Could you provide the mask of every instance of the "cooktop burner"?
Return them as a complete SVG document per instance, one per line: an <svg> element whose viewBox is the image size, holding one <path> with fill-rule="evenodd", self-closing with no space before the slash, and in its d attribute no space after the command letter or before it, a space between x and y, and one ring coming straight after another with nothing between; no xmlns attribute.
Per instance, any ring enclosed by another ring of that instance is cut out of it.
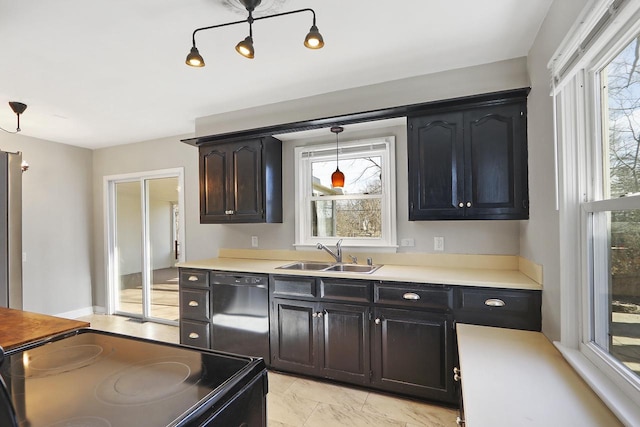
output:
<svg viewBox="0 0 640 427"><path fill-rule="evenodd" d="M96 387L96 397L103 402L118 405L136 405L160 400L180 393L196 385L199 381L200 371L193 372L188 363L174 359L172 360L153 360L126 369L108 377Z"/></svg>
<svg viewBox="0 0 640 427"><path fill-rule="evenodd" d="M30 360L25 361L25 377L34 377L50 375L54 375L74 369L78 369L91 364L97 361L102 357L108 356L101 345L91 344L85 344L66 347L40 355L34 357Z"/></svg>

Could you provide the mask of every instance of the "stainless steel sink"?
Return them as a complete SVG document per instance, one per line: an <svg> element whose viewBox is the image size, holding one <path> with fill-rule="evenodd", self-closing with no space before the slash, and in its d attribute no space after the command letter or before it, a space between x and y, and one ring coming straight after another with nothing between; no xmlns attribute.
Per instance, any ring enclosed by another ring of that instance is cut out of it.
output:
<svg viewBox="0 0 640 427"><path fill-rule="evenodd" d="M367 274L372 273L383 266L381 265L362 265L354 264L332 263L327 263L311 261L300 261L277 267L277 269L290 270L306 270L315 271L338 272L345 272L362 273Z"/></svg>
<svg viewBox="0 0 640 427"><path fill-rule="evenodd" d="M308 261L299 261L301 262L296 262L278 267L278 269L293 270L323 270L334 265L332 263L328 263Z"/></svg>
<svg viewBox="0 0 640 427"><path fill-rule="evenodd" d="M334 265L323 270L323 271L346 272L368 273L372 273L381 267L381 265L368 265L346 264L336 264Z"/></svg>

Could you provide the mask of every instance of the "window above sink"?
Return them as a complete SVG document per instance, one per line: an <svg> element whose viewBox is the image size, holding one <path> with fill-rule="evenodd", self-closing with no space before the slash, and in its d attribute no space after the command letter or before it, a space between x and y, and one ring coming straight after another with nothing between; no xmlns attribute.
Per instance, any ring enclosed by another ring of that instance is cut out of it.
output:
<svg viewBox="0 0 640 427"><path fill-rule="evenodd" d="M354 141L340 142L336 150L336 143L295 147L296 205L296 246L314 246L318 243L332 245L342 238L346 247L379 248L396 248L395 155L395 136L380 136L382 137ZM345 183L343 188L331 187L331 175L337 166L345 175ZM336 165L336 153L339 157Z"/></svg>

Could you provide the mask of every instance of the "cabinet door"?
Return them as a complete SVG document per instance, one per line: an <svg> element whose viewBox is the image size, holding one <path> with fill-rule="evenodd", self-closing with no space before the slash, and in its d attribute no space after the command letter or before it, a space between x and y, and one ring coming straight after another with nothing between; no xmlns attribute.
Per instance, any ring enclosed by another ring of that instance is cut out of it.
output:
<svg viewBox="0 0 640 427"><path fill-rule="evenodd" d="M317 303L311 302L277 299L272 299L271 306L271 321L270 336L272 357L271 358L271 366L292 372L317 375L319 366L318 361L318 354L316 344L316 322L318 310Z"/></svg>
<svg viewBox="0 0 640 427"><path fill-rule="evenodd" d="M229 191L228 170L228 154L224 145L217 145L215 146L200 147L200 216L201 222L216 222L227 221L228 217L226 213L230 208L228 204L227 195Z"/></svg>
<svg viewBox="0 0 640 427"><path fill-rule="evenodd" d="M369 307L343 304L323 304L319 313L318 322L321 323L319 338L319 348L322 364L321 373L324 377L352 383L363 384L369 384L370 362L370 345L369 341L370 333Z"/></svg>
<svg viewBox="0 0 640 427"><path fill-rule="evenodd" d="M264 209L263 205L262 158L262 145L261 140L257 139L231 145L230 150L231 163L230 168L230 174L231 190L228 194L229 199L228 203L233 212L229 220L242 222L259 221L263 218Z"/></svg>
<svg viewBox="0 0 640 427"><path fill-rule="evenodd" d="M458 218L464 216L464 210L459 205L463 200L464 173L463 148L463 113L449 113L409 118L408 122L409 192L409 220Z"/></svg>
<svg viewBox="0 0 640 427"><path fill-rule="evenodd" d="M373 353L373 384L386 390L453 403L455 399L452 374L453 362L453 333L450 314L437 314L419 311L377 308L374 313L375 319Z"/></svg>
<svg viewBox="0 0 640 427"><path fill-rule="evenodd" d="M465 200L466 216L471 219L528 219L526 120L525 102L480 108L466 112L464 136L465 142Z"/></svg>

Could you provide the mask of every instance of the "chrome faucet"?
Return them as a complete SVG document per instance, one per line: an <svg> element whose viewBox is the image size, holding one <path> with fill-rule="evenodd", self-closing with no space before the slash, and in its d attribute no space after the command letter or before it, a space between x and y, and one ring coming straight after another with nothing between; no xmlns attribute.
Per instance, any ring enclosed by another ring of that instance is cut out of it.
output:
<svg viewBox="0 0 640 427"><path fill-rule="evenodd" d="M336 252L333 251L323 244L321 243L317 243L316 247L320 250L324 250L330 254L336 261L338 263L342 263L342 250L341 246L342 242L341 238L336 244Z"/></svg>

